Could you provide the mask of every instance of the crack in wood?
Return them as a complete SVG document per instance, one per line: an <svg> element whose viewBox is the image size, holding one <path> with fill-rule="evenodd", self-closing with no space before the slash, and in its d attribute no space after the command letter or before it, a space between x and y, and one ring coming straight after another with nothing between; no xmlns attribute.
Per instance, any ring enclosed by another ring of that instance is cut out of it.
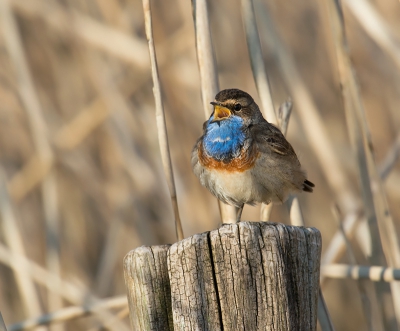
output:
<svg viewBox="0 0 400 331"><path fill-rule="evenodd" d="M171 330L180 331L289 331L316 331L316 324L321 246L321 237L319 231L313 228L295 227L272 223L257 223L241 222L237 224L225 225L217 230L196 235L169 246L155 246L163 249L141 247L129 253L124 261L125 275L128 292L131 319L134 330L147 331Z"/></svg>

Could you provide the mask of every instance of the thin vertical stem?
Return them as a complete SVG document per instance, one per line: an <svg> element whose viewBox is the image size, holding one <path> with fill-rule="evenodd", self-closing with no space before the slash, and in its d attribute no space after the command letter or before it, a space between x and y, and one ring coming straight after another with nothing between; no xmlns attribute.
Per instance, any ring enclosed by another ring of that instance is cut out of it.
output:
<svg viewBox="0 0 400 331"><path fill-rule="evenodd" d="M326 265L331 264L335 262L339 259L345 248L345 244L342 237L341 233L337 232L333 237L325 251L324 255L322 259L322 265ZM397 139L392 145L385 157L383 162L379 166L379 176L383 182L393 168L397 160L400 149L400 135L398 135ZM355 212L349 213L344 216L343 227L345 232L347 236L353 236L357 226L360 224L360 220L363 216L360 212ZM322 274L321 279L322 286L326 278Z"/></svg>
<svg viewBox="0 0 400 331"><path fill-rule="evenodd" d="M22 237L21 237L15 217L13 209L7 189L5 175L2 168L0 170L0 202L1 230L4 235L4 239L7 245L13 253L25 256L25 250ZM14 271L15 278L17 286L21 299L22 306L21 308L27 316L31 317L41 313L41 308L38 296L32 279L30 274L26 268L16 268Z"/></svg>
<svg viewBox="0 0 400 331"><path fill-rule="evenodd" d="M320 323L321 327L323 331L334 331L333 324L327 307L325 302L321 288L319 288L318 299L318 319ZM295 226L303 226L305 225L303 216L298 198L296 196L292 196L287 203L290 211L290 216L291 224ZM286 136L287 130L292 109L292 103L290 99L282 104L279 109L278 114L279 126L283 134Z"/></svg>
<svg viewBox="0 0 400 331"><path fill-rule="evenodd" d="M367 326L369 331L382 329L381 322L381 317L375 315L379 313L379 309L372 311L371 306L371 302L368 296L368 291L365 283L361 280L356 282L360 295L361 302L365 319L367 322ZM342 221L342 216L339 209L336 204L333 209L333 213L337 222L338 227L343 237L343 239L346 245L346 251L349 259L350 265L354 266L358 265L356 257L349 239L346 234Z"/></svg>
<svg viewBox="0 0 400 331"><path fill-rule="evenodd" d="M277 124L277 117L274 109L270 86L268 80L268 78L264 63L259 35L257 27L253 4L252 0L241 0L242 8L242 16L246 33L246 37L253 75L261 101L262 110L267 121L274 124ZM261 208L260 217L261 221L268 221L271 212L272 204L271 202L269 205L261 204Z"/></svg>
<svg viewBox="0 0 400 331"><path fill-rule="evenodd" d="M8 50L16 72L18 81L18 91L28 117L33 140L36 149L42 166L46 167L52 164L54 159L53 153L47 137L47 129L39 99L36 93L33 80L31 76L29 68L16 22L8 0L0 0L0 21L2 22L3 30L8 32L5 35L6 45ZM58 243L58 218L57 195L56 178L53 171L44 180L42 186L43 207L44 211L46 226L46 235L48 247L46 261L49 268L52 272L59 274L60 270ZM48 291L48 298L50 309L56 309L62 306L62 302L60 297ZM40 310L40 306L37 299L32 302L37 307L30 312L37 314Z"/></svg>
<svg viewBox="0 0 400 331"><path fill-rule="evenodd" d="M333 331L335 330L329 314L325 300L322 293L321 288L319 289L318 300L318 320L323 331Z"/></svg>
<svg viewBox="0 0 400 331"><path fill-rule="evenodd" d="M366 210L372 245L372 253L370 257L371 264L380 264L383 258L381 254L383 246L383 251L390 267L400 267L400 246L393 220L389 211L385 195L375 162L372 147L371 137L357 83L356 76L349 57L348 50L348 45L345 32L343 12L339 0L326 0L327 5L332 28L333 43L334 42L343 97L348 125L349 134L356 152L359 165L359 174L363 192L364 206ZM400 284L396 283L391 283L392 294L397 324L400 325Z"/></svg>
<svg viewBox="0 0 400 331"><path fill-rule="evenodd" d="M196 47L197 53L197 59L200 73L201 91L204 112L206 120L208 119L212 111L212 107L210 103L219 91L219 85L214 53L211 36L208 13L207 2L206 0L192 0L193 13L193 17L195 28Z"/></svg>
<svg viewBox="0 0 400 331"><path fill-rule="evenodd" d="M252 0L241 0L242 8L242 16L246 33L246 37L253 75L261 101L262 109L267 121L274 124L277 124L277 117L274 109L270 86L268 80L268 78L264 63L260 40Z"/></svg>
<svg viewBox="0 0 400 331"><path fill-rule="evenodd" d="M7 331L7 329L3 318L1 312L0 313L0 331Z"/></svg>
<svg viewBox="0 0 400 331"><path fill-rule="evenodd" d="M153 82L153 91L155 100L156 112L156 118L161 155L162 161L170 193L172 205L175 217L176 233L179 241L184 238L179 212L175 185L171 159L169 148L168 137L166 125L159 78L157 64L157 62L154 44L152 27L150 1L148 0L143 0L143 4L145 23L146 36L148 41Z"/></svg>
<svg viewBox="0 0 400 331"><path fill-rule="evenodd" d="M384 181L387 177L395 165L398 160L400 156L400 134L399 132L396 139L391 147L387 153L384 159L378 168L379 170L379 175L382 181Z"/></svg>
<svg viewBox="0 0 400 331"><path fill-rule="evenodd" d="M209 24L207 4L207 0L192 0L194 27L195 25L195 33L197 57L200 75L202 99L206 121L208 119L212 111L212 107L210 103L219 91L219 85L216 65ZM238 208L226 204L220 201L218 201L222 223L236 223L237 218Z"/></svg>
<svg viewBox="0 0 400 331"><path fill-rule="evenodd" d="M300 74L293 57L287 49L275 28L273 19L267 9L265 4L260 1L256 1L257 14L261 16L259 21L263 30L266 34L266 41L278 62L279 68L290 90L291 96L296 104L301 125L303 126L306 137L319 163L325 178L334 192L336 198L339 202L342 210L347 213L354 210L358 200L349 184L350 182L346 175L346 171L344 170L326 130L324 122Z"/></svg>
<svg viewBox="0 0 400 331"><path fill-rule="evenodd" d="M390 56L400 70L400 45L398 40L383 17L382 18L374 7L372 3L366 0L345 0L344 2L364 29L375 42Z"/></svg>

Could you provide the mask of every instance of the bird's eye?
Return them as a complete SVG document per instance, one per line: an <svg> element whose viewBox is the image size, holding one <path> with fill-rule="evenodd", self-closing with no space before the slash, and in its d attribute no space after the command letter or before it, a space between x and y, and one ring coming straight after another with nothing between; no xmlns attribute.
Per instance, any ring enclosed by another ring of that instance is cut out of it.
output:
<svg viewBox="0 0 400 331"><path fill-rule="evenodd" d="M236 103L233 108L235 111L239 111L243 108L242 107L240 103Z"/></svg>

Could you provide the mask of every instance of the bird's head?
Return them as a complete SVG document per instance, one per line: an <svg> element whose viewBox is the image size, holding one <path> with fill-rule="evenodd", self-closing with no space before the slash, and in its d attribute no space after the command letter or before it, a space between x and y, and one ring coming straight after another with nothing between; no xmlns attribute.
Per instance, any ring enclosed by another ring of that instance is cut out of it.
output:
<svg viewBox="0 0 400 331"><path fill-rule="evenodd" d="M203 128L204 128L203 145L208 155L218 160L228 160L239 155L248 137L248 128L252 125L260 123L263 119L258 107L250 95L238 89L228 89L220 91L216 96L215 100L211 103L215 108L208 121L205 122Z"/></svg>
<svg viewBox="0 0 400 331"><path fill-rule="evenodd" d="M212 123L216 122L220 122L237 117L241 118L243 125L246 127L252 124L254 124L262 120L262 115L257 105L254 101L252 97L247 93L238 89L226 89L221 91L216 95L215 100L211 103L214 107L214 111L210 119Z"/></svg>

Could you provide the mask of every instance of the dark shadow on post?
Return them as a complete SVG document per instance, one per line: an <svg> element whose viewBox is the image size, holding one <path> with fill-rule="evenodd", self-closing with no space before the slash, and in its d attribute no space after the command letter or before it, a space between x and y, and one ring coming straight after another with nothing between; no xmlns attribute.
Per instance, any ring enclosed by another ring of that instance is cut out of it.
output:
<svg viewBox="0 0 400 331"><path fill-rule="evenodd" d="M128 292L128 301L132 328L136 331L156 331L161 330L170 331L174 330L172 321L170 285L168 277L167 262L167 252L170 246L168 245L146 247L143 246L129 252L124 259L124 271L125 281Z"/></svg>

